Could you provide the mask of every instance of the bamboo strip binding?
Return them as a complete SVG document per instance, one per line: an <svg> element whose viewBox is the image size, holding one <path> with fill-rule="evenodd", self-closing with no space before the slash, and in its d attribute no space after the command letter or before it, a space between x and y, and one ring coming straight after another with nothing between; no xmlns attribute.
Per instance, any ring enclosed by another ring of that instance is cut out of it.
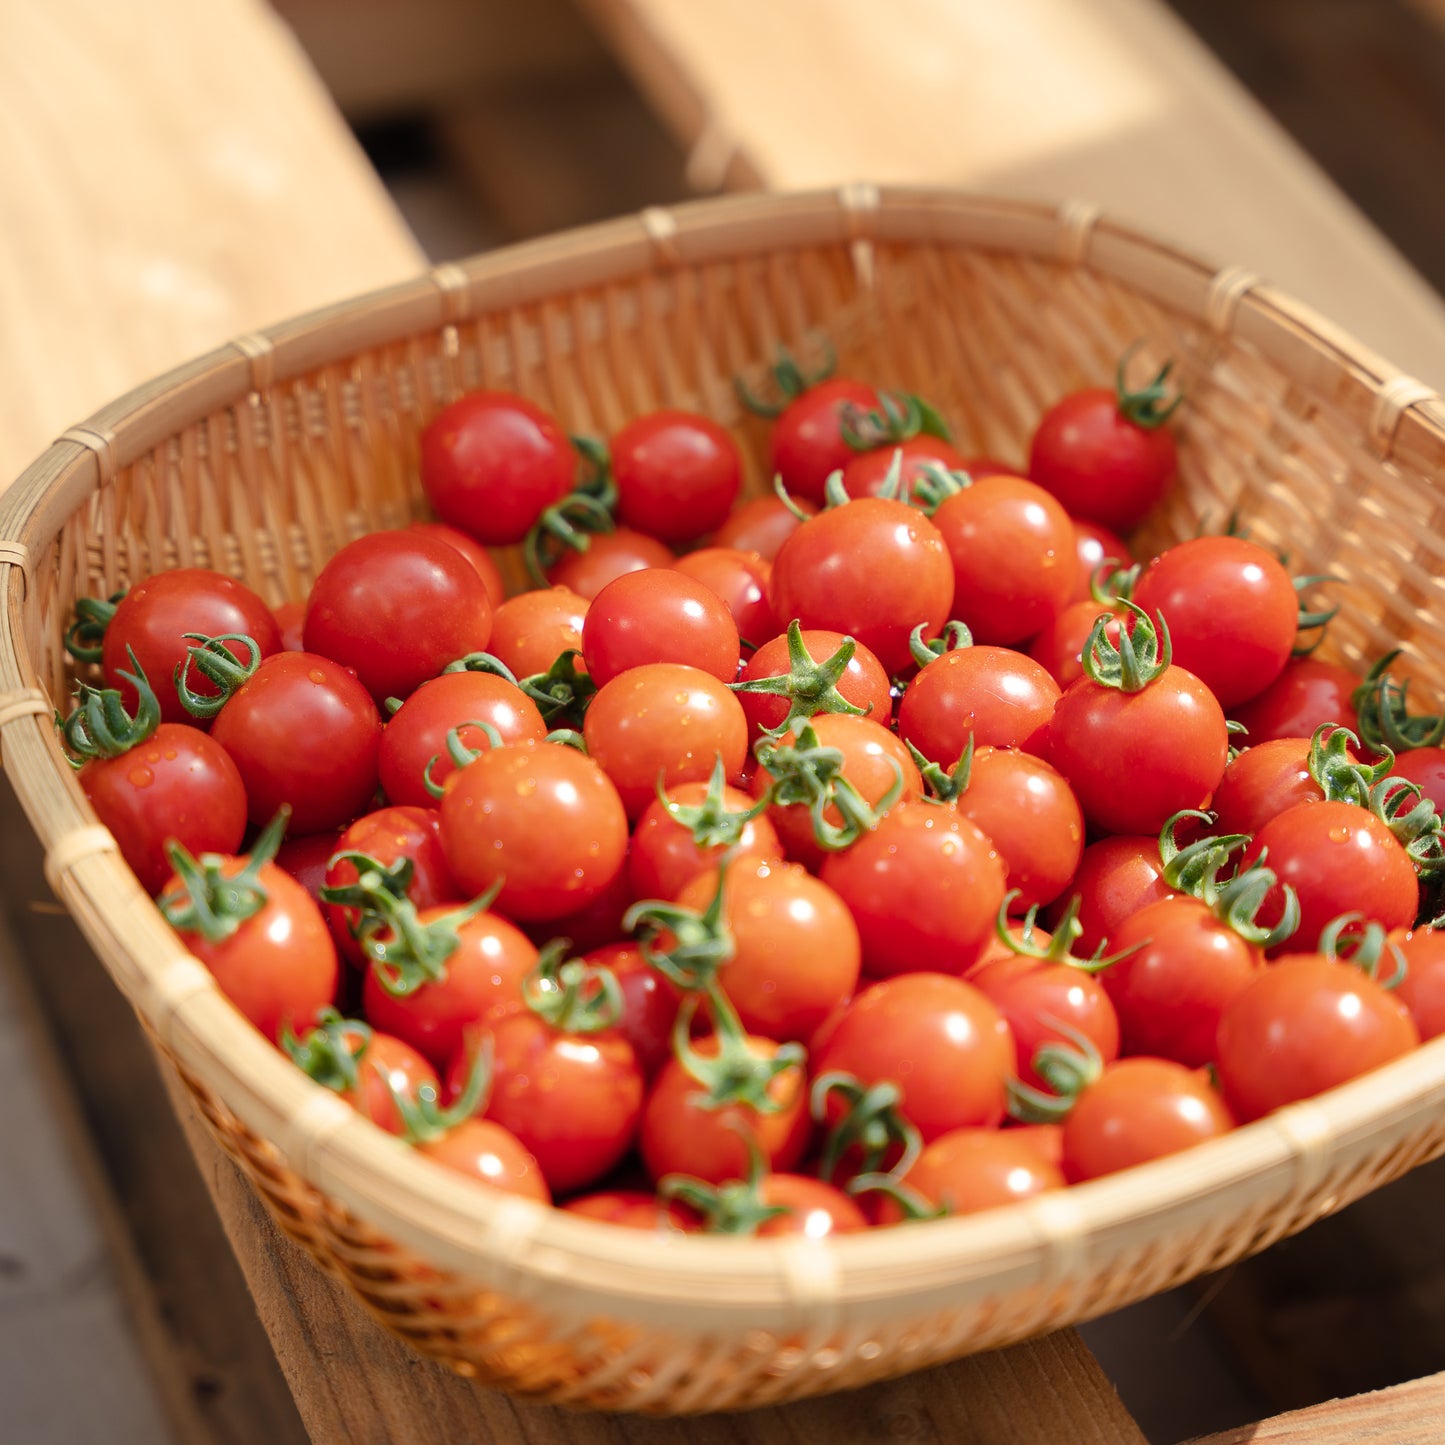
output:
<svg viewBox="0 0 1445 1445"><path fill-rule="evenodd" d="M1287 543L1298 564L1354 584L1330 646L1357 667L1403 639L1422 689L1445 694L1445 503L1435 480L1445 463L1445 413L1437 399L1247 272L1216 269L1075 204L1060 209L939 192L852 187L840 192L735 199L658 211L436 269L415 282L247 337L133 393L68 432L0 501L5 619L0 645L5 760L69 906L281 1226L398 1334L462 1372L525 1394L598 1407L672 1412L770 1403L880 1378L1094 1315L1257 1249L1445 1149L1445 1046L1435 1044L1373 1076L1190 1154L1008 1211L820 1244L646 1238L487 1194L410 1155L289 1067L187 961L91 816L57 750L45 708L68 687L61 638L71 600L181 560L226 567L276 601L301 589L347 537L419 514L414 455L419 424L464 387L512 385L557 411L568 429L609 430L651 405L700 406L736 431L760 491L764 429L738 413L727 382L770 361L779 342L807 350L826 336L844 369L936 398L968 447L1019 459L1037 412L1063 388L1106 379L1124 346L1142 339L1141 367L1171 354L1191 379L1182 485L1143 540L1156 545L1241 509L1262 541Z"/></svg>

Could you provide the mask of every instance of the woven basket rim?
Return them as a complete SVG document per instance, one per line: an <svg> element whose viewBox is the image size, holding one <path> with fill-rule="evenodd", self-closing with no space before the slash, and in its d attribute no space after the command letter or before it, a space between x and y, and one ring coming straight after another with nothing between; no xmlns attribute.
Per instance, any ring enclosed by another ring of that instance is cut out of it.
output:
<svg viewBox="0 0 1445 1445"><path fill-rule="evenodd" d="M48 855L48 874L138 1011L181 1065L200 1076L247 1127L275 1143L297 1173L373 1227L438 1264L530 1300L557 1305L564 1285L579 1314L638 1311L701 1331L711 1327L787 1328L819 1311L854 1305L914 1313L925 1296L940 1308L970 1279L1043 1287L1058 1283L1086 1250L1114 1231L1156 1225L1262 1172L1287 1172L1290 1195L1303 1197L1321 1179L1331 1145L1432 1101L1445 1104L1445 1038L1354 1082L1174 1158L989 1213L825 1241L654 1238L471 1186L379 1131L302 1074L245 1022L164 926L118 854L105 842L38 706L9 715L4 704L44 695L25 641L25 565L86 495L174 430L314 367L546 293L559 282L602 281L779 247L949 241L1024 251L1099 271L1262 351L1304 385L1326 372L1354 383L1360 413L1384 455L1410 437L1445 446L1445 404L1295 299L1235 268L1220 268L1077 203L1060 206L922 188L852 186L837 190L704 201L632 216L434 268L424 276L280 323L221 347L135 388L70 430L27 469L0 502L0 560L6 604L0 639L0 723L14 786Z"/></svg>

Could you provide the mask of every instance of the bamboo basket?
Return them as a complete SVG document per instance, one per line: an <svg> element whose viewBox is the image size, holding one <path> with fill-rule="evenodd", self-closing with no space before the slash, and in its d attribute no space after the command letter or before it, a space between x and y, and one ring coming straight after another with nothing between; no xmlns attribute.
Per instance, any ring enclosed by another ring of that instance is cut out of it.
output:
<svg viewBox="0 0 1445 1445"><path fill-rule="evenodd" d="M1445 411L1436 397L1249 273L1214 267L1072 204L1061 209L947 193L854 186L838 192L730 199L657 211L494 253L236 341L139 389L64 434L0 500L0 737L4 763L45 850L47 877L278 1222L395 1333L465 1375L532 1397L590 1407L668 1413L750 1407L861 1384L1088 1318L1253 1253L1445 1149L1445 1039L1361 1080L1168 1161L983 1215L823 1242L657 1238L594 1223L476 1187L413 1155L294 1068L235 1012L162 921L90 811L58 747L50 716L72 682L61 640L71 603L173 565L211 565L243 577L273 602L300 596L326 558L355 535L421 515L415 460L420 425L464 388L513 387L555 411L570 430L603 432L662 403L704 409L735 430L758 492L766 432L734 402L733 377L757 378L782 343L807 360L831 344L843 371L930 396L953 423L963 447L1021 461L1038 412L1065 388L1106 380L1124 347L1142 341L1140 367L1172 355L1185 388L1182 481L1141 542L1160 545L1241 512L1260 541L1288 547L1295 567L1350 583L1327 649L1358 668L1403 642L1423 691L1444 694Z"/></svg>

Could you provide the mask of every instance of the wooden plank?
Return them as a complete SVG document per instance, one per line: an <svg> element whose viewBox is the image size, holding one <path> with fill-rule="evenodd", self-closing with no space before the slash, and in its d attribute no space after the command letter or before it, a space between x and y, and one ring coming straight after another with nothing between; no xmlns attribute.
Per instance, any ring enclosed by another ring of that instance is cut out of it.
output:
<svg viewBox="0 0 1445 1445"><path fill-rule="evenodd" d="M779 1408L670 1421L623 1415L583 1414L514 1401L411 1355L275 1229L239 1173L216 1148L178 1082L170 1090L247 1280L262 1310L313 1445L448 1445L472 1439L519 1445L795 1445L814 1440L846 1444L888 1440L955 1445L1007 1445L1058 1438L1082 1445L1143 1445L1145 1439L1073 1330L887 1383Z"/></svg>
<svg viewBox="0 0 1445 1445"><path fill-rule="evenodd" d="M1445 387L1445 304L1157 0L1013 0L897 0L884 7L867 0L732 0L725 8L677 0L579 0L686 145L694 147L693 178L698 184L756 184L779 189L867 180L954 185L1047 198L1086 197L1115 214L1226 263L1247 266L1299 295L1404 369Z"/></svg>
<svg viewBox="0 0 1445 1445"><path fill-rule="evenodd" d="M1187 1445L1435 1445L1445 1437L1445 1372L1365 1395L1335 1400L1235 1430L1196 1439Z"/></svg>

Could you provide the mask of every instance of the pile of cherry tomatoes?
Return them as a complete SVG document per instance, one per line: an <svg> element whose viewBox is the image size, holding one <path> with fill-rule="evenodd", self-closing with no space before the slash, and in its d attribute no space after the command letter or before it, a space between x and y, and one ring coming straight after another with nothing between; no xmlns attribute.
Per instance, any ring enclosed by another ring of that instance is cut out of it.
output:
<svg viewBox="0 0 1445 1445"><path fill-rule="evenodd" d="M165 916L256 1028L380 1127L480 1181L632 1227L814 1235L986 1208L1170 1154L1378 1066L1445 1028L1445 953L1428 923L1439 909L1445 720L1414 713L1387 656L1363 679L1309 655L1331 612L1309 608L1329 578L1293 578L1277 555L1234 531L1186 540L1137 566L1124 539L1172 485L1176 463L1168 369L1144 388L1092 388L1063 397L1041 418L1025 465L960 454L929 404L852 379L807 377L785 359L765 400L777 494L740 502L743 466L730 433L705 417L672 410L639 417L603 443L571 437L527 399L489 391L461 397L421 435L421 486L439 521L360 537L326 563L305 602L272 610L239 580L193 567L150 576L112 599L81 602L67 643L90 672L60 733L91 803ZM490 548L520 545L537 585L507 598Z"/></svg>

